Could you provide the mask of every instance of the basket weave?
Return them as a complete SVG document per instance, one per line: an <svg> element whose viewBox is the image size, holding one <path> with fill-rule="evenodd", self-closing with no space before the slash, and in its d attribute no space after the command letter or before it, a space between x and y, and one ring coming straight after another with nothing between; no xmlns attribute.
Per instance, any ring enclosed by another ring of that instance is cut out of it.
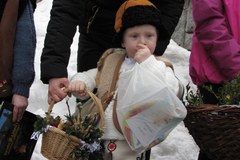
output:
<svg viewBox="0 0 240 160"><path fill-rule="evenodd" d="M202 151L210 158L216 160L240 160L240 108L236 107L228 106L221 107L213 105L203 105L200 107L186 107L188 112L184 122L190 133Z"/></svg>
<svg viewBox="0 0 240 160"><path fill-rule="evenodd" d="M47 131L43 133L41 151L42 155L50 160L71 160L70 155L73 151L76 146L80 144L81 140L79 138L67 134L63 131L62 130L55 127L49 127ZM99 113L100 117L100 128L104 128L104 113L100 99L94 95L91 91L87 90L86 90L88 94L91 98L95 104L95 108L96 106ZM48 109L48 113L51 113L53 107L53 103L52 105L50 105Z"/></svg>
<svg viewBox="0 0 240 160"><path fill-rule="evenodd" d="M63 131L59 129L54 127L50 127L46 133L43 133L42 141L41 152L43 155L45 157L51 160L65 160L69 159L69 156L76 146L80 144L80 139L76 138L78 137L71 136L67 134Z"/></svg>

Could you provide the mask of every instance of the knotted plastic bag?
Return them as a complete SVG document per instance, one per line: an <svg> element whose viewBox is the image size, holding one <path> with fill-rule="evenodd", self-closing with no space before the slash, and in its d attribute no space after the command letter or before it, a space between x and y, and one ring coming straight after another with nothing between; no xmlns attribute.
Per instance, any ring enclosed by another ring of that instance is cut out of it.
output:
<svg viewBox="0 0 240 160"><path fill-rule="evenodd" d="M186 116L187 111L184 105L174 93L162 80L151 72L140 65L136 64L132 70L121 74L119 78L118 85L117 110L118 120L121 128L123 132L124 136L132 150L137 151L135 152L140 153L148 149L150 144L155 141L163 141L168 135Z"/></svg>

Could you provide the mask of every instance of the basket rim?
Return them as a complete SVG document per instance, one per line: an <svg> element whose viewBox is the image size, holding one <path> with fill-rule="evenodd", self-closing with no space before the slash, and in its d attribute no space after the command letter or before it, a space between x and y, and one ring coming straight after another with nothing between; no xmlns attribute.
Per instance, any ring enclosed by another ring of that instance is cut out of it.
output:
<svg viewBox="0 0 240 160"><path fill-rule="evenodd" d="M195 112L205 112L203 111L209 112L214 111L218 112L221 111L232 110L232 112L237 111L235 110L239 110L238 113L240 110L240 108L235 105L220 105L222 106L211 104L203 104L198 107L188 106L186 106L187 111L190 112L194 113Z"/></svg>

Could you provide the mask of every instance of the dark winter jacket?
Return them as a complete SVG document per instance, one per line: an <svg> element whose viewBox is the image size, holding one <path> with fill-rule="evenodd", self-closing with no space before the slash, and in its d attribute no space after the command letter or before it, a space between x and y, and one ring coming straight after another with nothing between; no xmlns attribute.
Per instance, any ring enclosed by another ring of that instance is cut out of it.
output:
<svg viewBox="0 0 240 160"><path fill-rule="evenodd" d="M30 87L32 84L35 76L34 65L34 60L36 44L36 36L34 23L33 12L36 7L36 0L20 0L19 7L18 15L18 19L15 25L16 30L13 39L14 42L13 49L8 52L12 53L13 57L8 59L7 63L0 64L0 69L2 65L7 66L11 65L11 70L5 71L11 76L6 80L11 81L12 87L9 93L12 94L17 94L28 98L29 96ZM3 11L7 1L5 0L0 0L0 13L2 18ZM2 78L6 77L5 73L0 72ZM5 61L5 57L3 56Z"/></svg>
<svg viewBox="0 0 240 160"><path fill-rule="evenodd" d="M79 26L79 32L90 37L94 41L98 41L98 43L112 44L112 41L115 34L114 26L115 18L116 11L125 0L57 0L53 0L53 6L51 12L51 18L48 25L43 52L41 59L41 79L44 83L48 83L48 79L54 78L67 77L67 68L68 62L70 55L70 47L72 43L74 35L76 31L76 27ZM159 44L161 52L162 54L169 43L171 35L172 35L180 17L183 9L184 0L151 0L160 10L162 13L162 17L163 25L168 29L169 35L166 39ZM108 49L106 44L104 50Z"/></svg>
<svg viewBox="0 0 240 160"><path fill-rule="evenodd" d="M28 0L20 0L19 7L19 12L18 17L20 17L27 4ZM7 0L1 0L0 3L0 20L1 22L1 18L4 10L5 5ZM32 2L33 8L34 10L36 7L36 0L29 0Z"/></svg>

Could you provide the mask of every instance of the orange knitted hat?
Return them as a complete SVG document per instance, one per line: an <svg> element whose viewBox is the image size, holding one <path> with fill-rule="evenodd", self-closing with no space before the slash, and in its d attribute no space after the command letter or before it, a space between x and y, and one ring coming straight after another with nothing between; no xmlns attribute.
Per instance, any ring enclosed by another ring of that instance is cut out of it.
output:
<svg viewBox="0 0 240 160"><path fill-rule="evenodd" d="M145 0L128 0L122 4L118 10L116 14L115 21L115 25L114 27L116 32L119 32L122 26L122 19L123 15L125 12L129 7L140 6L154 6L152 7L156 8L155 5L150 2L151 1ZM140 13L138 14L142 14L144 13Z"/></svg>

